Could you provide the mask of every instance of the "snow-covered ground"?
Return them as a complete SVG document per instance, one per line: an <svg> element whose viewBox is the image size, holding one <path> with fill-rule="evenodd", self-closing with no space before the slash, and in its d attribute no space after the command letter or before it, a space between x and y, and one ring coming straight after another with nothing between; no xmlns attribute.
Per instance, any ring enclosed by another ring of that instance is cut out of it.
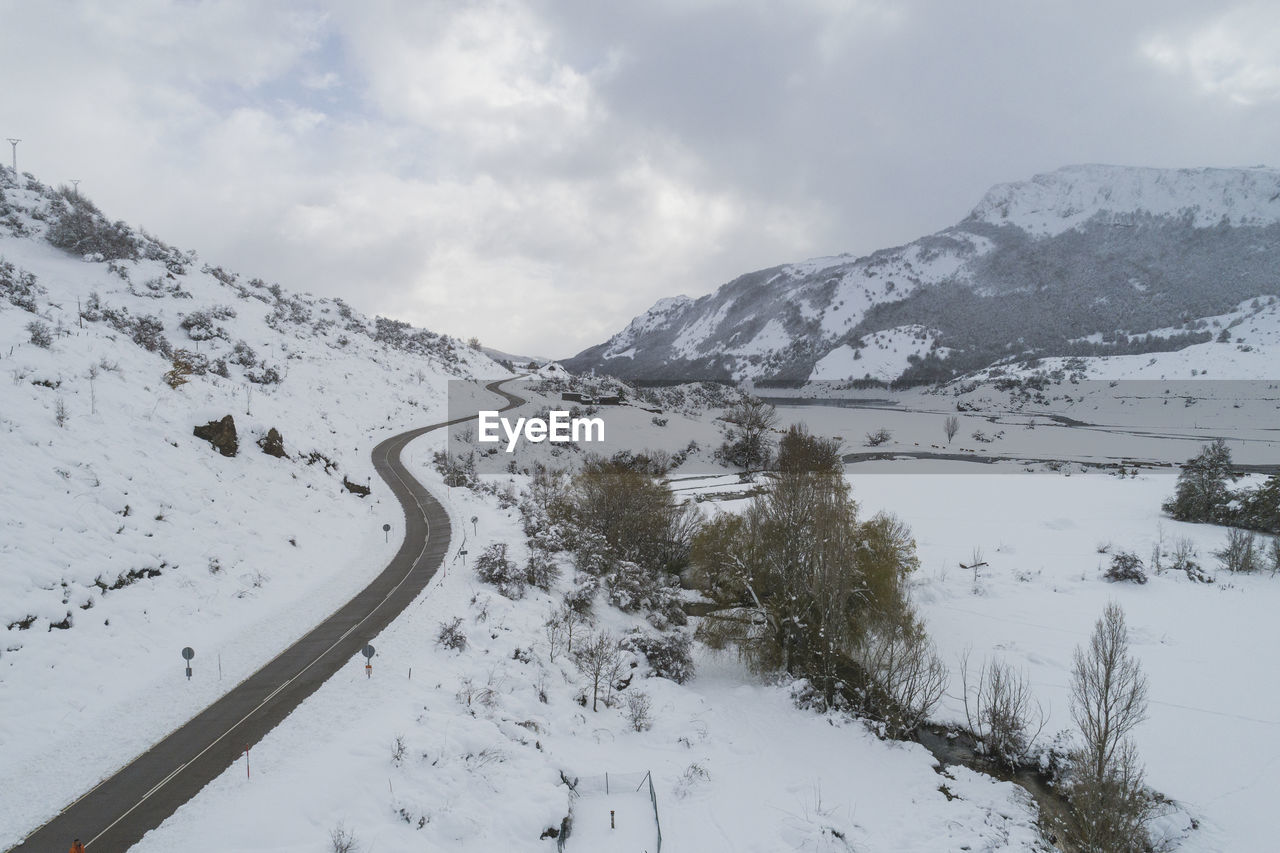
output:
<svg viewBox="0 0 1280 853"><path fill-rule="evenodd" d="M481 583L456 559L457 541L448 572L434 580L424 596L374 642L379 651L372 680L365 678L357 658L252 751L252 777L234 766L141 843L136 850L307 850L322 846L341 821L366 850L412 846L452 850L552 850L556 841L538 838L546 828L558 828L570 804L560 776L653 773L665 851L896 850L1036 850L1035 807L1018 787L953 767L950 779L936 774L932 755L917 745L880 741L857 722L795 709L786 688L758 683L731 655L698 654L698 675L684 687L664 679L636 677L629 690L644 690L653 699L654 725L636 733L618 707L594 712L575 703L577 673L561 656L552 663L541 625L552 598L536 591L513 603ZM473 555L490 541L519 541L516 510L502 511L462 489L443 493L460 530L479 518L467 548ZM574 802L575 820L587 824L582 837L570 835L566 850L594 851L590 838L607 821L608 799L587 795ZM463 652L444 651L433 642L440 622L461 615L470 646ZM639 621L602 607L599 624L619 631ZM433 439L427 436L410 448L419 460L428 459ZM424 481L440 482L420 461ZM397 737L406 749L397 761ZM636 809L619 810L634 820Z"/></svg>
<svg viewBox="0 0 1280 853"><path fill-rule="evenodd" d="M1271 802L1280 784L1280 696L1269 659L1280 643L1280 577L1230 575L1218 570L1212 552L1224 545L1225 531L1215 526L1184 524L1161 517L1159 506L1173 491L1173 474L1153 474L1123 479L1101 473L1033 476L903 474L899 476L851 475L855 495L867 507L890 509L912 525L923 564L913 593L937 643L957 671L959 653L971 647L974 662L997 655L1027 673L1044 708L1052 713L1047 733L1071 728L1067 687L1073 648L1086 640L1107 601L1116 600L1125 609L1137 655L1150 679L1150 718L1135 734L1151 785L1178 802L1202 823L1180 849L1188 851L1264 850L1272 846ZM1194 583L1181 574L1165 573L1144 585L1107 583L1099 576L1110 560L1098 547L1133 551L1145 560L1160 537L1168 545L1186 536L1197 544L1202 567L1217 576L1214 584ZM957 675L939 716L964 721ZM969 564L975 548L988 563L977 579L957 565Z"/></svg>
<svg viewBox="0 0 1280 853"><path fill-rule="evenodd" d="M437 335L416 353L372 338L373 323L332 301L297 295L190 262L176 274L160 260L88 262L55 249L42 239L44 222L28 214L46 209L48 199L36 190L4 190L30 237L0 226L0 258L36 276L35 313L0 299L0 445L4 482L0 492L0 792L0 847L6 847L255 670L361 588L395 551L399 530L387 542L380 525L400 526L401 509L378 481L363 500L343 487L344 477L360 486L371 484L370 449L386 435L442 416L447 379L506 373L482 354ZM228 364L227 375L195 375L175 389L163 381L173 362L136 344L104 318L80 321L76 312L96 293L102 307L157 318L172 347L230 360L238 341L256 351L253 362ZM193 435L193 428L229 414L235 418L240 452L227 458ZM222 306L213 334L198 341L180 325L184 319ZM256 443L271 427L281 432L287 459L265 455ZM32 344L26 326L36 320L55 332L49 349ZM180 649L194 647L194 679L186 681ZM246 377L271 367L282 381L258 385Z"/></svg>

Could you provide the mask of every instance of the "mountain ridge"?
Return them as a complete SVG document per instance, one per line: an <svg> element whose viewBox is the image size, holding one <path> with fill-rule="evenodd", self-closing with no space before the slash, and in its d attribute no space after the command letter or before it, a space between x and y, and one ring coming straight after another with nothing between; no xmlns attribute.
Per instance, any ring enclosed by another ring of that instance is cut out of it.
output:
<svg viewBox="0 0 1280 853"><path fill-rule="evenodd" d="M1177 169L1082 164L992 187L961 222L906 244L857 257L845 254L747 272L700 298L665 297L609 339L563 362L570 370L596 370L638 380L733 379L936 381L1010 358L1061 355L1119 354L1175 348L1204 340L1196 321L1225 312L1246 299L1280 292L1275 270L1280 263L1280 170L1265 167ZM1184 334L1153 336L1152 331L1185 324ZM1089 347L1080 342L1093 334L1103 338ZM870 354L875 370L856 364Z"/></svg>

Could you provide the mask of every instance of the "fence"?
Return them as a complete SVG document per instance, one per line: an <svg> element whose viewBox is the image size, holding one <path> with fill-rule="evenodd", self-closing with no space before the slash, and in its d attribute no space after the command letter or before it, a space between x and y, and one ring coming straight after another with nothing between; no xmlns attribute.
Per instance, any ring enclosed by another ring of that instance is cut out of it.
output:
<svg viewBox="0 0 1280 853"><path fill-rule="evenodd" d="M572 830L574 801L584 796L609 796L615 793L637 793L647 786L653 812L657 839L656 853L661 853L662 845L662 834L655 789L650 771L630 773L606 773L602 775L585 777L568 777L561 774L569 788L569 813L562 822L561 831L557 839L557 845L559 852L565 850L567 840Z"/></svg>

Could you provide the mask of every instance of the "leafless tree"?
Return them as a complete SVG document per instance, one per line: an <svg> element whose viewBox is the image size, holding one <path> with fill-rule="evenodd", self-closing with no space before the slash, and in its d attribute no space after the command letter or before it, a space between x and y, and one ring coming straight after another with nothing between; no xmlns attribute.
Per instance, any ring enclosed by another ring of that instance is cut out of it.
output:
<svg viewBox="0 0 1280 853"><path fill-rule="evenodd" d="M944 420L944 432L946 436L949 445L959 430L959 422L958 417L951 415Z"/></svg>
<svg viewBox="0 0 1280 853"><path fill-rule="evenodd" d="M893 623L869 629L857 644L853 658L865 672L869 691L869 704L884 719L894 737L908 733L924 722L942 697L948 682L948 670L920 625Z"/></svg>
<svg viewBox="0 0 1280 853"><path fill-rule="evenodd" d="M353 832L347 829L343 823L339 823L330 833L331 849L334 853L354 853L359 849Z"/></svg>
<svg viewBox="0 0 1280 853"><path fill-rule="evenodd" d="M652 701L648 694L641 692L631 692L627 698L627 717L628 721L635 731L640 732L646 731L652 727Z"/></svg>
<svg viewBox="0 0 1280 853"><path fill-rule="evenodd" d="M967 650L962 657L960 670L966 718L969 729L980 742L987 755L1012 769L1024 760L1048 720L1043 708L1035 698L1025 674L1015 671L1012 666L998 659L983 663L974 680L970 680L969 655Z"/></svg>
<svg viewBox="0 0 1280 853"><path fill-rule="evenodd" d="M601 631L590 635L581 643L573 656L581 672L591 683L593 713L597 709L602 693L607 693L620 673L623 659L617 639L607 631Z"/></svg>
<svg viewBox="0 0 1280 853"><path fill-rule="evenodd" d="M1128 630L1122 609L1111 601L1096 624L1088 648L1077 647L1074 654L1071 688L1071 712L1083 738L1083 746L1073 758L1072 798L1077 839L1084 850L1111 853L1145 849L1146 835L1144 827L1150 812L1150 800L1143 781L1143 772L1129 733L1146 718L1148 684L1139 662L1130 654Z"/></svg>
<svg viewBox="0 0 1280 853"><path fill-rule="evenodd" d="M1076 647L1073 660L1071 694L1072 715L1083 736L1088 763L1086 770L1094 779L1102 779L1117 755L1123 741L1135 727L1146 719L1148 684L1140 664L1130 653L1128 631L1123 611L1116 602L1110 602L1096 624L1088 648Z"/></svg>

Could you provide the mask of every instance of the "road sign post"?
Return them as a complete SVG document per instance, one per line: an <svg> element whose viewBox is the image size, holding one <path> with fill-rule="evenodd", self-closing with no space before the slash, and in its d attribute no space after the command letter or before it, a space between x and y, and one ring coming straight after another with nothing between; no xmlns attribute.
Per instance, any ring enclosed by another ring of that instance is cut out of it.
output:
<svg viewBox="0 0 1280 853"><path fill-rule="evenodd" d="M384 541L389 542L389 532L392 526L388 523L384 523L382 528L384 531Z"/></svg>
<svg viewBox="0 0 1280 853"><path fill-rule="evenodd" d="M183 648L181 652L182 657L187 661L185 673L188 680L192 677L192 671L190 663L194 656L194 650L189 646Z"/></svg>
<svg viewBox="0 0 1280 853"><path fill-rule="evenodd" d="M362 654L366 659L365 669L367 678L371 678L372 670L371 659L376 653L376 649L370 644L366 644L362 650Z"/></svg>

